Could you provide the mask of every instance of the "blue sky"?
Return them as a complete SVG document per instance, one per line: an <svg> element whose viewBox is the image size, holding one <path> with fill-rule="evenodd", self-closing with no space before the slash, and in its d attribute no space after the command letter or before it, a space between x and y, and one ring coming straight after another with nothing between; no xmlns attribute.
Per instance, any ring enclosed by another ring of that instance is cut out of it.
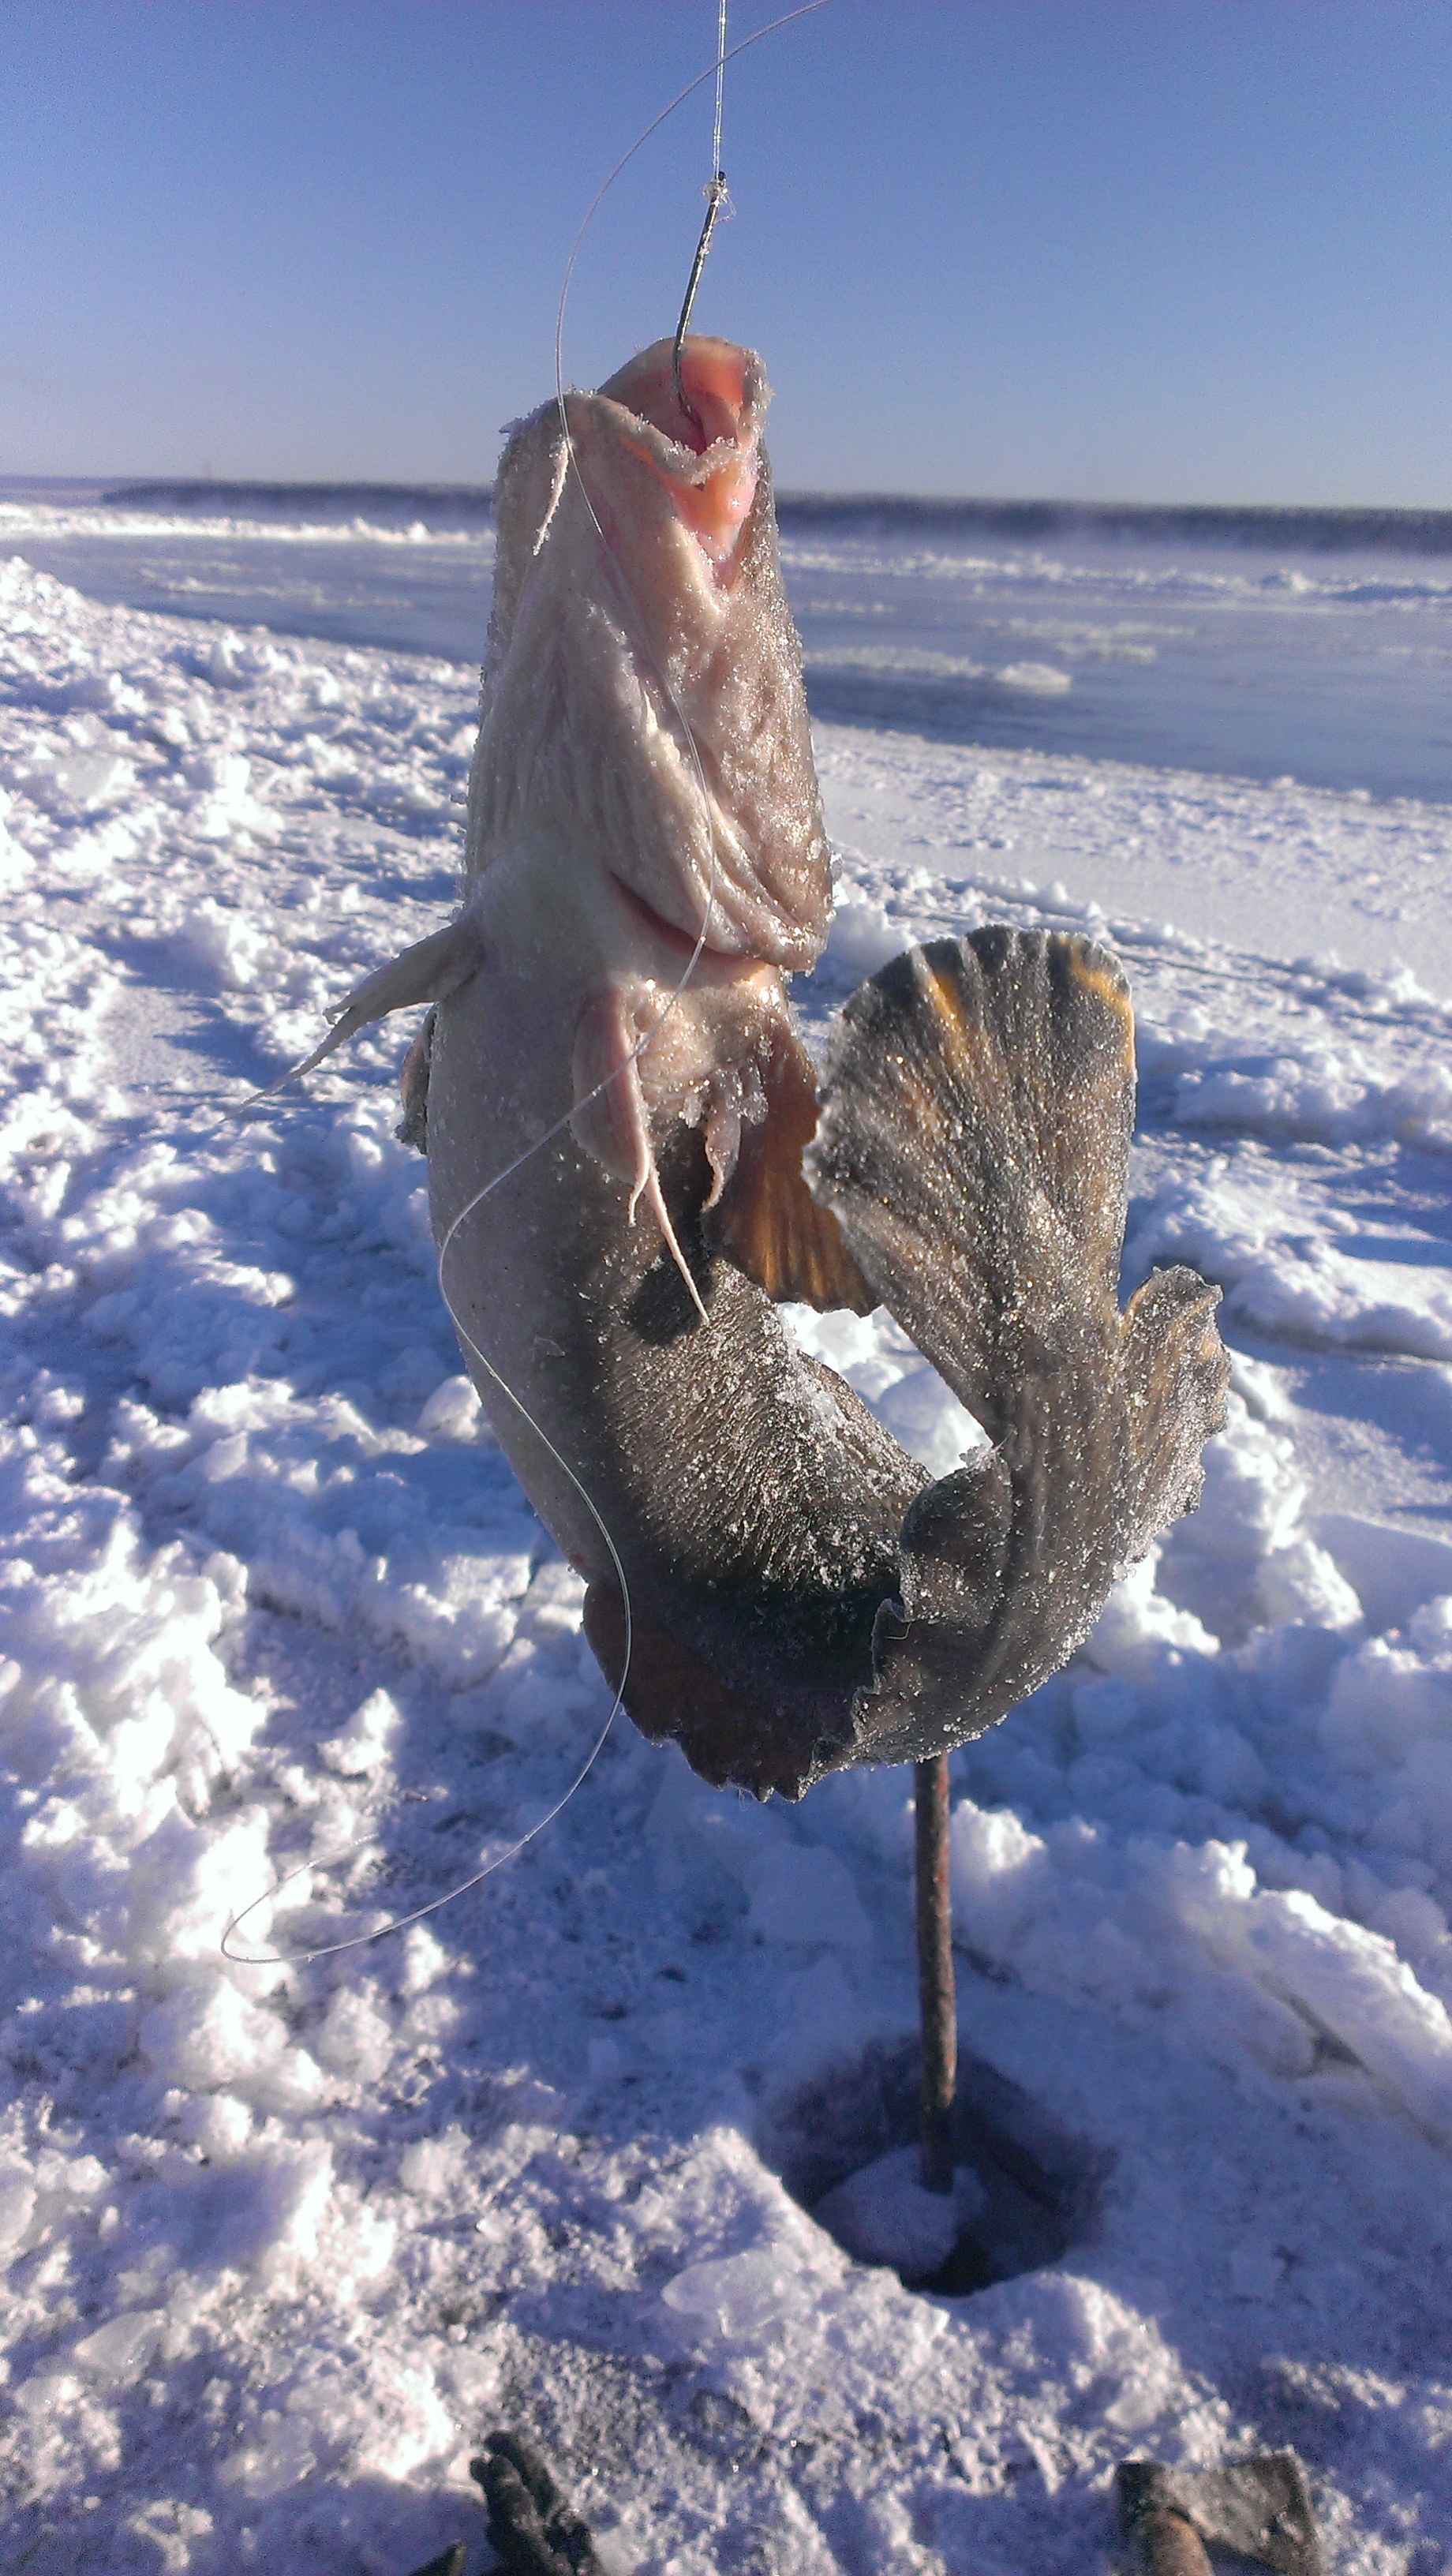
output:
<svg viewBox="0 0 1452 2576"><path fill-rule="evenodd" d="M1436 0L832 0L728 69L724 157L736 209L709 262L697 321L760 347L777 391L771 446L784 486L1112 498L1452 505L1452 5ZM0 472L488 480L502 425L550 390L555 303L572 235L604 172L714 48L715 0L6 0L0 149ZM711 156L709 84L638 155L588 233L566 315L566 376L591 383L675 321ZM770 0L732 0L733 39L770 18Z"/></svg>

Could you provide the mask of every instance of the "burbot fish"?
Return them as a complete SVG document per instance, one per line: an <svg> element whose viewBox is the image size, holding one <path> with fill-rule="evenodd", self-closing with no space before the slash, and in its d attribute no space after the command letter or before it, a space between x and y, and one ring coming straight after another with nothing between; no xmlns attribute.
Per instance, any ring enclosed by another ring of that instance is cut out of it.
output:
<svg viewBox="0 0 1452 2576"><path fill-rule="evenodd" d="M909 950L859 989L835 1021L820 1074L794 1026L786 980L821 954L833 896L796 639L783 591L762 422L769 393L758 357L725 341L694 336L683 349L683 407L663 341L590 393L547 404L510 434L498 476L496 589L470 789L462 906L453 922L377 972L343 1006L327 1047L400 1005L434 1005L404 1070L408 1128L425 1147L445 1288L483 1405L533 1505L587 1582L584 1628L612 1686L624 1663L624 1571L633 1634L623 1702L647 1737L675 1740L705 1779L794 1797L835 1767L927 1758L978 1734L1068 1659L1121 1573L1201 1491L1201 1445L1221 1423L1227 1364L1211 1317L1217 1293L1185 1267L1155 1272L1121 1314L1116 1298L1135 1087L1128 985L1111 954L1081 937L993 928ZM956 1472L934 1480L832 1370L798 1349L780 1305L888 1309L990 1435Z"/></svg>

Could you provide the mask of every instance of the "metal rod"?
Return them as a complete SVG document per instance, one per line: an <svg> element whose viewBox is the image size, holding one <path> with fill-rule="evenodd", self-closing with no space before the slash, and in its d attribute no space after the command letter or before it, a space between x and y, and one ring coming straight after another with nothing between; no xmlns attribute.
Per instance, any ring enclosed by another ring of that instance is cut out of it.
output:
<svg viewBox="0 0 1452 2576"><path fill-rule="evenodd" d="M927 2189L947 2194L953 2184L953 2106L956 2083L957 2041L949 1876L949 1774L946 1754L915 1764L916 1918L921 2026L921 2116L922 2182Z"/></svg>

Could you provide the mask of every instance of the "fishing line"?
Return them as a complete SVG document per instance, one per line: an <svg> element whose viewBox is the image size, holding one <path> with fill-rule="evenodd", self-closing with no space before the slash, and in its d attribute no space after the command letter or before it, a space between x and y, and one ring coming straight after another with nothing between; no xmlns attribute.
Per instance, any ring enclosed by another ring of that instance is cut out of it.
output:
<svg viewBox="0 0 1452 2576"><path fill-rule="evenodd" d="M726 62L734 61L780 29L828 5L828 0L804 0L804 4L790 9L727 50L685 85L646 127L608 173L590 203L578 229L567 260L558 307L555 341L557 396L562 388L560 352L566 303L575 268L587 232L605 195L643 146L692 94L714 75L721 80ZM715 156L719 164L720 148L718 140Z"/></svg>
<svg viewBox="0 0 1452 2576"><path fill-rule="evenodd" d="M721 167L724 73L727 50L727 0L720 0L718 31L718 53L715 95L712 160L715 178L724 184L725 174Z"/></svg>
<svg viewBox="0 0 1452 2576"><path fill-rule="evenodd" d="M676 689L650 642L643 617L616 551L605 534L580 468L568 414L563 375L563 329L569 289L586 233L607 192L642 147L696 90L715 75L716 95L708 205L673 346L673 379L679 399L681 350L716 220L726 200L725 174L720 165L725 65L779 29L828 5L828 0L806 0L727 50L727 0L719 0L717 57L663 108L616 163L592 198L571 245L558 302L554 337L555 397L564 441L560 463L535 549L537 555L548 535L568 478L573 476L635 631L680 729L697 782L711 845L703 922L681 978L627 1057L458 1209L439 1248L436 1269L439 1293L458 1337L574 1488L602 1538L620 1594L624 1629L622 1666L609 1712L580 1770L554 1805L508 1848L447 1892L363 1934L282 1953L242 1954L227 1946L242 1923L300 1877L332 1869L381 1840L372 1832L323 1860L301 1862L229 1918L220 1941L221 1954L234 1964L265 1966L305 1964L377 1942L418 1923L478 1886L516 1856L558 1817L595 1766L623 1702L634 1639L629 1585L610 1529L581 1479L478 1345L453 1304L445 1279L445 1263L461 1227L496 1190L569 1128L578 1112L624 1077L659 1032L687 989L705 945L719 869L713 806L696 737ZM308 1060L241 1106L244 1111L309 1068ZM704 1323L710 1320L693 1281L686 1281ZM693 406L681 402L700 435L705 433Z"/></svg>
<svg viewBox="0 0 1452 2576"><path fill-rule="evenodd" d="M720 0L718 27L718 48L712 154L712 176L706 187L707 208L678 322L672 350L672 380L676 401L704 439L704 425L684 389L681 365L682 350L693 306L717 219L730 205L725 171L721 164L724 79L727 30L727 0Z"/></svg>

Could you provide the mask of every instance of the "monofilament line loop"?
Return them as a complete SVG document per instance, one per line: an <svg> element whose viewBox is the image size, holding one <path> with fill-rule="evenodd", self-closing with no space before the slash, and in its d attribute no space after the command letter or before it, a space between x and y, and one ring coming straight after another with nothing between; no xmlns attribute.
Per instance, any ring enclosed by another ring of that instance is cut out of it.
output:
<svg viewBox="0 0 1452 2576"><path fill-rule="evenodd" d="M607 1717L582 1766L555 1804L512 1844L469 1877L423 1905L358 1935L282 1953L245 1954L228 1947L232 1936L255 1910L274 1899L300 1876L334 1868L381 1839L372 1833L324 1859L304 1861L230 1917L220 1942L221 1954L232 1963L253 1966L304 1965L369 1945L412 1927L479 1885L514 1858L553 1822L581 1786L601 1752L623 1699L618 1689ZM628 1594L625 1600L626 1651L631 1640Z"/></svg>
<svg viewBox="0 0 1452 2576"><path fill-rule="evenodd" d="M632 1648L633 1626L628 1582L610 1529L579 1476L485 1355L461 1319L444 1283L444 1265L460 1227L479 1205L570 1123L566 1116L469 1199L453 1219L438 1253L437 1272L441 1297L457 1335L574 1488L600 1534L621 1594L624 1633L621 1671L608 1714L584 1762L560 1798L524 1834L475 1873L432 1900L365 1933L284 1953L244 1954L229 1948L231 1937L249 1915L304 1874L332 1868L378 1841L378 1834L367 1835L324 1860L302 1862L230 1918L221 1939L222 1954L233 1963L254 1966L301 1965L369 1945L415 1925L479 1885L516 1856L555 1820L580 1788L599 1757L622 1704Z"/></svg>

